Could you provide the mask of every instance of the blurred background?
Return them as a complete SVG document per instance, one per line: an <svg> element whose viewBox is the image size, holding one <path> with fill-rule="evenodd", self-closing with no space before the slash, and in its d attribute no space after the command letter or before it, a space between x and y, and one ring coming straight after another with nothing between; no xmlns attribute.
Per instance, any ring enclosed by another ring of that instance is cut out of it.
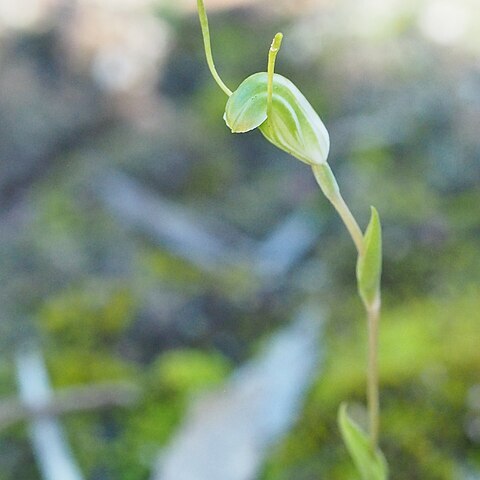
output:
<svg viewBox="0 0 480 480"><path fill-rule="evenodd" d="M194 0L3 0L0 4L0 480L94 480L345 480L357 478L335 426L338 404L346 399L360 422L364 419L365 360L365 321L354 278L355 251L345 229L316 186L310 169L267 143L258 131L232 136L222 120L226 98L207 71ZM480 479L480 12L478 0L267 0L207 0L216 68L232 90L249 74L265 70L268 46L279 29L286 35L275 69L298 85L325 122L331 136L330 162L346 199L362 226L367 224L370 204L379 208L384 230L383 319L381 329L382 446L390 463L393 479Z"/></svg>

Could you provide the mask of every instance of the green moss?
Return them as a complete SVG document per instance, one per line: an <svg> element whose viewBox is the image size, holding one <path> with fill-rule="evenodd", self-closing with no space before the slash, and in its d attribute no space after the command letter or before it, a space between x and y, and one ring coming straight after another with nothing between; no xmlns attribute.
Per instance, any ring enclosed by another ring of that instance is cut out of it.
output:
<svg viewBox="0 0 480 480"><path fill-rule="evenodd" d="M101 281L89 281L84 285L68 289L49 299L45 303L38 316L42 330L49 334L55 344L64 346L71 345L91 349L101 348L119 336L132 318L134 303L132 292L126 287L117 282Z"/></svg>
<svg viewBox="0 0 480 480"><path fill-rule="evenodd" d="M160 281L167 281L170 287L182 287L180 288L192 287L192 284L201 283L205 274L186 261L174 256L166 251L158 249L146 249L143 253L140 259L142 269L146 275L151 276Z"/></svg>
<svg viewBox="0 0 480 480"><path fill-rule="evenodd" d="M95 383L96 382L103 382L127 380L135 378L137 370L134 364L126 362L107 353L70 349L67 353L63 351L50 351L47 358L49 370L53 382L56 387L65 387L74 385Z"/></svg>
<svg viewBox="0 0 480 480"><path fill-rule="evenodd" d="M217 354L212 354L196 350L188 350L176 350L168 352L159 358L159 359L152 367L150 371L150 381L154 389L158 388L163 391L172 392L183 395L190 394L199 390L211 387L217 384L225 378L230 369L228 364L225 358Z"/></svg>

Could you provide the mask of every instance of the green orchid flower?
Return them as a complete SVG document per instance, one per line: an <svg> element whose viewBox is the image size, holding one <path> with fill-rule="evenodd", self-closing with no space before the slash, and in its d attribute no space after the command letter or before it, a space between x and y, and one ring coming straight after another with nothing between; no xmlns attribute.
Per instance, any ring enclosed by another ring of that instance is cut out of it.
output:
<svg viewBox="0 0 480 480"><path fill-rule="evenodd" d="M268 72L261 72L248 76L230 96L227 102L224 117L226 123L233 133L243 133L254 129L258 127L267 140L276 146L309 165L320 165L326 163L330 145L328 131L318 115L308 101L296 86L288 79L274 72L275 57L279 50L283 35L279 32L275 37L269 50Z"/></svg>
<svg viewBox="0 0 480 480"><path fill-rule="evenodd" d="M255 73L244 80L235 91L229 89L217 73L212 56L207 15L202 0L197 0L207 62L213 77L219 86L229 98L226 104L224 120L233 133L243 133L258 128L269 142L311 167L315 178L323 193L336 209L350 234L358 253L356 274L359 294L367 311L369 338L369 349L367 383L367 399L369 414L369 436L348 416L346 406L341 407L339 415L339 426L346 445L363 480L387 480L388 468L382 453L378 448L379 410L377 347L381 300L380 287L382 257L381 226L377 211L372 207L370 222L364 235L341 195L335 177L327 161L330 145L329 134L321 119L299 89L288 79L274 72L275 62L283 37L281 33L276 34L269 50L267 72Z"/></svg>

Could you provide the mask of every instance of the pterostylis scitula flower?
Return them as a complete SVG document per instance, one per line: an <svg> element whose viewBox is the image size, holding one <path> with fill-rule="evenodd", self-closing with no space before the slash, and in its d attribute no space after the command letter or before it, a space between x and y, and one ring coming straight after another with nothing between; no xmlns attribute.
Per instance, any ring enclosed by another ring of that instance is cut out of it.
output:
<svg viewBox="0 0 480 480"><path fill-rule="evenodd" d="M364 234L343 198L334 175L327 161L330 147L329 134L322 120L300 90L287 78L275 72L275 63L283 38L281 33L276 34L268 51L267 71L255 73L247 78L233 91L220 78L213 60L208 22L203 0L196 0L203 37L207 63L214 79L228 98L225 109L224 120L233 133L243 133L257 128L270 143L310 166L321 190L340 215L352 239L358 254L356 272L358 291L367 312L369 338L367 378L367 399L369 415L369 435L365 433L348 415L346 405L342 404L339 410L339 426L348 450L363 480L386 480L388 476L387 464L382 453L378 447L379 415L378 364L377 358L378 328L381 301L380 285L382 257L381 227L378 212L372 206L370 221Z"/></svg>

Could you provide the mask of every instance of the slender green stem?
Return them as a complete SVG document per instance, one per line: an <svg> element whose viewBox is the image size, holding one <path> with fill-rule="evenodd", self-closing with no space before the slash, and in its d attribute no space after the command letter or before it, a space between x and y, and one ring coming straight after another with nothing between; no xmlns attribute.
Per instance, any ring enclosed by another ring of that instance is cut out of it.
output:
<svg viewBox="0 0 480 480"><path fill-rule="evenodd" d="M231 96L232 92L225 84L221 79L215 67L212 54L208 20L206 12L204 5L203 0L197 0L197 4L199 17L202 33L207 63L211 73L214 79L221 89L225 92L227 96Z"/></svg>
<svg viewBox="0 0 480 480"><path fill-rule="evenodd" d="M274 68L275 66L276 57L280 48L283 37L283 34L279 32L275 36L270 47L268 57L268 66L267 70L268 74L267 89L267 117L270 117L272 107L273 87Z"/></svg>
<svg viewBox="0 0 480 480"><path fill-rule="evenodd" d="M380 316L380 300L371 307L367 309L368 319L368 357L367 380L367 395L369 415L370 437L373 448L377 448L380 422L379 401L379 386L378 363L378 328Z"/></svg>
<svg viewBox="0 0 480 480"><path fill-rule="evenodd" d="M362 255L364 250L364 242L362 232L351 212L344 200L339 190L338 185L332 171L327 163L316 165L312 165L312 170L317 181L322 191L338 212L348 231L355 245L359 255Z"/></svg>
<svg viewBox="0 0 480 480"><path fill-rule="evenodd" d="M378 354L378 327L380 316L380 299L377 299L372 305L366 306L368 322L368 350L367 373L367 399L369 415L369 423L370 437L373 448L377 447L379 431L379 397ZM359 256L364 255L365 249L364 235L340 193L338 185L332 171L327 163L312 166L313 173L322 191L336 209L344 223L356 247Z"/></svg>
<svg viewBox="0 0 480 480"><path fill-rule="evenodd" d="M361 230L347 205L344 200L340 193L332 201L333 205L339 214L345 225L354 243L359 255L362 255L364 251L364 246L363 235Z"/></svg>

